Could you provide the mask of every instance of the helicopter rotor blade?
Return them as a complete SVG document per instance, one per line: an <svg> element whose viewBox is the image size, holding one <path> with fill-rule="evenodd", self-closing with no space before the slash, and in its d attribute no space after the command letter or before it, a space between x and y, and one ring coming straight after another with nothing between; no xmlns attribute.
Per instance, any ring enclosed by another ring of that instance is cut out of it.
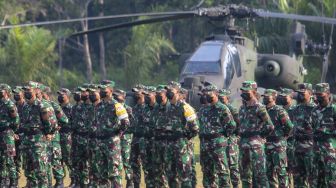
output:
<svg viewBox="0 0 336 188"><path fill-rule="evenodd" d="M189 18L190 18L196 15L194 14L181 14L183 15L164 16L157 17L132 21L124 23L117 24L96 28L90 30L78 32L71 35L72 36L76 36L94 33L110 30L122 28L131 27L139 25L150 24L154 23L167 21L174 20Z"/></svg>
<svg viewBox="0 0 336 188"><path fill-rule="evenodd" d="M266 11L261 9L257 9L253 11L256 12L254 13L260 17L267 18L278 18L295 20L302 21L316 22L320 23L331 24L336 24L336 19L334 18L325 17L315 16L310 16L294 14L281 13L275 12Z"/></svg>
<svg viewBox="0 0 336 188"><path fill-rule="evenodd" d="M196 12L194 11L174 11L170 12L164 12L144 13L138 13L128 14L114 15L102 16L90 17L82 18L66 19L62 20L46 21L30 23L19 24L7 25L0 25L0 30L3 29L8 29L21 27L38 26L55 24L70 23L84 21L84 20L91 21L101 20L112 19L129 18L143 16L163 16L182 15L186 15L193 14Z"/></svg>

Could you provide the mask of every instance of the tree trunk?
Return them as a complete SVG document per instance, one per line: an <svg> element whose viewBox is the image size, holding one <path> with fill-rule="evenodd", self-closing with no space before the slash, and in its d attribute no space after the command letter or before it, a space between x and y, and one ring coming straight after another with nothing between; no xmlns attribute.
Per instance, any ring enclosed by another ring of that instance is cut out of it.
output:
<svg viewBox="0 0 336 188"><path fill-rule="evenodd" d="M87 80L90 84L92 81L92 63L90 54L89 43L88 36L86 33L83 37L84 41L83 40L84 53L84 57L86 65L86 70ZM83 31L87 31L88 29L88 25L87 21L82 21L81 23Z"/></svg>
<svg viewBox="0 0 336 188"><path fill-rule="evenodd" d="M104 37L102 32L100 32L99 35L99 47L100 53L99 60L101 75L102 79L106 79L106 73L105 56L105 52ZM104 16L103 5L104 7L104 0L99 0L100 10L99 16Z"/></svg>

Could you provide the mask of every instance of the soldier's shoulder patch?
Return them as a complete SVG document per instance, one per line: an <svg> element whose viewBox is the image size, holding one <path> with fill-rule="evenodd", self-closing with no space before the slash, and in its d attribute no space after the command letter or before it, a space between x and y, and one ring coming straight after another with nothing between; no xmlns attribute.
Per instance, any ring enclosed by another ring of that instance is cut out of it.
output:
<svg viewBox="0 0 336 188"><path fill-rule="evenodd" d="M185 117L187 121L192 121L196 119L197 117L195 111L193 107L186 103L183 104L184 113L184 117Z"/></svg>
<svg viewBox="0 0 336 188"><path fill-rule="evenodd" d="M116 113L117 116L119 120L121 120L127 118L128 118L128 114L126 108L120 103L115 103L114 105Z"/></svg>

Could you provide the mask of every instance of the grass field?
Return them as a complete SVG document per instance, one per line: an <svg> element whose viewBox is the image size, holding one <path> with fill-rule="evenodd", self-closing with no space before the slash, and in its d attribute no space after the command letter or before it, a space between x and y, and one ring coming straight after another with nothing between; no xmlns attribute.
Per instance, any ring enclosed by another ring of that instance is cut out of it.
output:
<svg viewBox="0 0 336 188"><path fill-rule="evenodd" d="M199 162L197 162L196 168L197 182L197 187L201 188L202 186L202 173L201 168ZM196 157L198 158L200 149L199 146L199 139L197 138L195 138L194 143L195 143L194 146L195 149L194 150ZM26 185L26 178L23 176L21 176L19 182L19 187L22 187ZM65 179L65 186L68 186L70 182L70 180L68 176L68 173L66 173L67 175ZM141 187L145 188L144 177L142 173ZM126 183L125 178L123 176L123 184L125 187ZM54 181L53 179L53 183L55 183ZM198 161L200 160L196 160ZM23 174L22 172L21 174Z"/></svg>

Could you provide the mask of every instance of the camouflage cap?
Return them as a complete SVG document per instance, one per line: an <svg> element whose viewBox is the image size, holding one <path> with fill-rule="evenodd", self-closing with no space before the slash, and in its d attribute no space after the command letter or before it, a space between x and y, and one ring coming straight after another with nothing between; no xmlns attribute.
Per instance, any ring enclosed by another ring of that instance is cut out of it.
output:
<svg viewBox="0 0 336 188"><path fill-rule="evenodd" d="M68 96L71 95L71 91L69 89L65 88L62 88L58 91L56 92L59 94L64 94Z"/></svg>
<svg viewBox="0 0 336 188"><path fill-rule="evenodd" d="M242 83L242 87L240 89L244 91L257 90L258 87L256 82L254 81L245 81Z"/></svg>
<svg viewBox="0 0 336 188"><path fill-rule="evenodd" d="M219 96L227 96L231 95L231 90L227 89L220 89L219 92Z"/></svg>
<svg viewBox="0 0 336 188"><path fill-rule="evenodd" d="M142 93L147 95L147 94L151 93L156 92L156 88L153 86L147 86L146 88Z"/></svg>
<svg viewBox="0 0 336 188"><path fill-rule="evenodd" d="M281 96L291 96L293 94L293 90L291 89L285 88L283 88L279 90L278 94Z"/></svg>
<svg viewBox="0 0 336 188"><path fill-rule="evenodd" d="M24 91L25 90L32 89L39 89L39 83L37 82L31 81L30 80L26 86L23 86Z"/></svg>
<svg viewBox="0 0 336 188"><path fill-rule="evenodd" d="M141 84L136 84L132 89L133 92L139 92L145 89L147 87Z"/></svg>
<svg viewBox="0 0 336 188"><path fill-rule="evenodd" d="M156 92L161 92L166 91L165 87L167 86L165 85L158 85L156 88Z"/></svg>
<svg viewBox="0 0 336 188"><path fill-rule="evenodd" d="M276 97L277 95L277 91L273 89L267 89L263 92L265 93L261 96L271 96Z"/></svg>
<svg viewBox="0 0 336 188"><path fill-rule="evenodd" d="M105 80L101 81L100 85L101 84L100 88L105 88L109 87L110 88L114 88L115 86L115 82L111 80ZM107 87L104 87L105 86Z"/></svg>
<svg viewBox="0 0 336 188"><path fill-rule="evenodd" d="M44 93L51 93L51 88L45 85L40 83L39 85L39 89Z"/></svg>
<svg viewBox="0 0 336 188"><path fill-rule="evenodd" d="M90 85L86 90L90 92L94 92L98 90L99 90L98 85L96 84L90 84Z"/></svg>
<svg viewBox="0 0 336 188"><path fill-rule="evenodd" d="M313 90L312 85L313 84L307 83L301 83L297 85L299 86L298 87L297 92L303 92L307 90L312 91Z"/></svg>
<svg viewBox="0 0 336 188"><path fill-rule="evenodd" d="M205 92L211 92L216 91L217 93L218 89L217 86L213 85L208 85L210 86L206 86L204 89Z"/></svg>
<svg viewBox="0 0 336 188"><path fill-rule="evenodd" d="M174 88L179 90L180 88L181 90L181 84L177 82L173 81L170 81L165 88L167 89Z"/></svg>
<svg viewBox="0 0 336 188"><path fill-rule="evenodd" d="M118 95L116 96L123 95L123 96L127 94L126 93L125 91L120 89L116 89L113 93L113 95Z"/></svg>
<svg viewBox="0 0 336 188"><path fill-rule="evenodd" d="M188 94L188 90L184 88L181 88L180 91L181 94Z"/></svg>
<svg viewBox="0 0 336 188"><path fill-rule="evenodd" d="M319 93L330 92L330 87L328 83L318 83L320 84L316 84L315 89L315 93Z"/></svg>
<svg viewBox="0 0 336 188"><path fill-rule="evenodd" d="M21 86L16 86L12 91L12 92L17 94L23 91L23 87Z"/></svg>
<svg viewBox="0 0 336 188"><path fill-rule="evenodd" d="M0 84L0 89L2 90L6 90L6 91L11 93L11 87L7 84L2 84L4 83Z"/></svg>
<svg viewBox="0 0 336 188"><path fill-rule="evenodd" d="M86 91L86 89L82 87L78 86L78 87L74 89L74 92L79 92Z"/></svg>

